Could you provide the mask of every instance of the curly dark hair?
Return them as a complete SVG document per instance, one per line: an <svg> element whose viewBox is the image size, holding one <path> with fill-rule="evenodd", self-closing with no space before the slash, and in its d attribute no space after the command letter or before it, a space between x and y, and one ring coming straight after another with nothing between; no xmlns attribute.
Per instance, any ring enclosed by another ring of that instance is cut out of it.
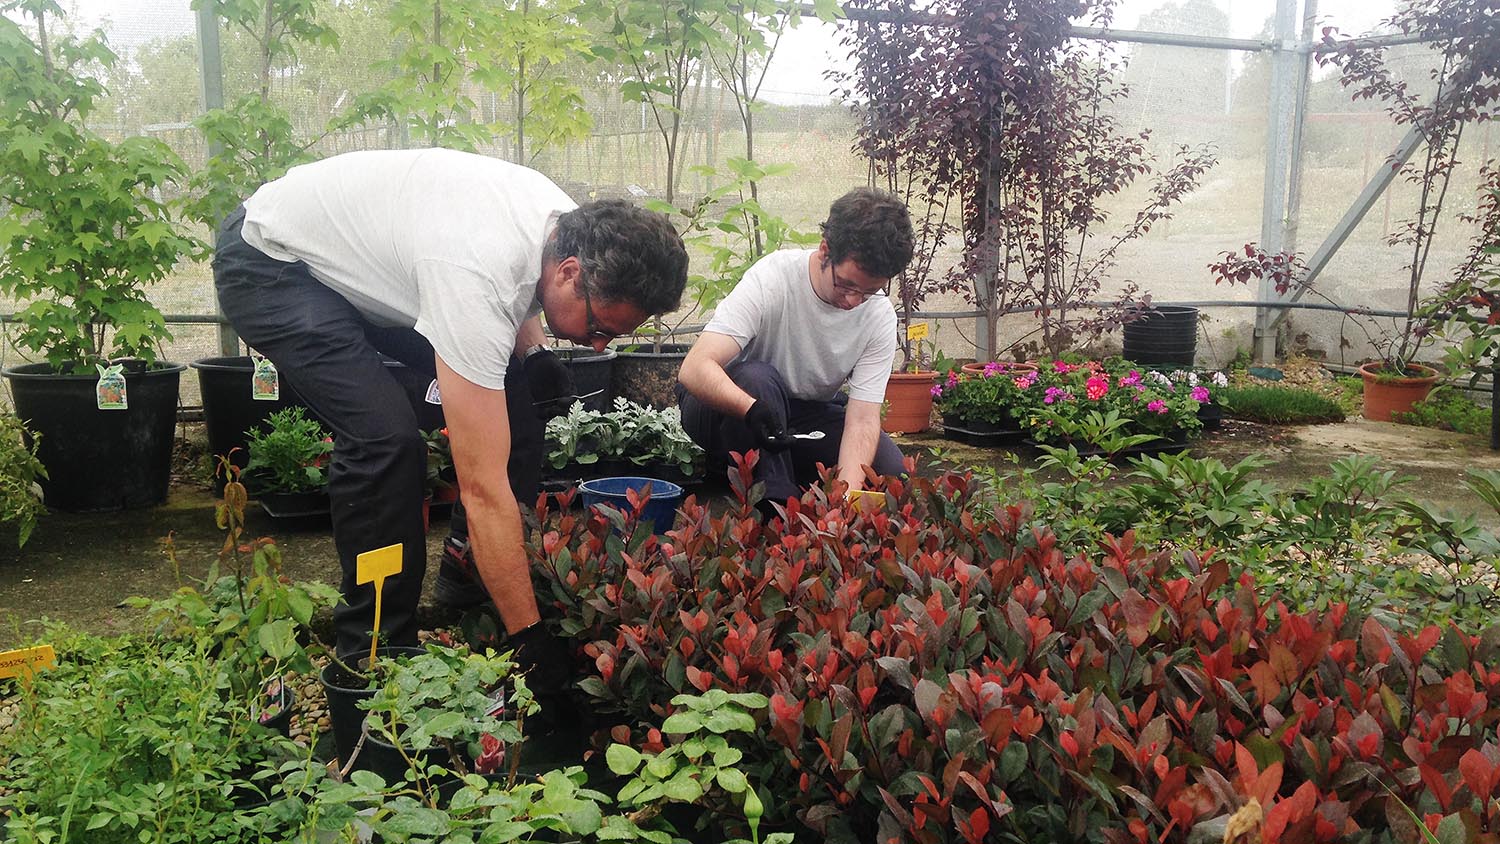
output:
<svg viewBox="0 0 1500 844"><path fill-rule="evenodd" d="M914 248L913 226L907 207L893 195L875 188L861 187L849 191L832 204L827 220L819 226L828 245L828 259L834 266L850 258L865 272L880 278L893 278L905 269L912 259Z"/></svg>
<svg viewBox="0 0 1500 844"><path fill-rule="evenodd" d="M665 215L644 209L624 200L602 200L585 204L560 216L554 237L546 247L545 257L551 261L577 256L582 269L581 281L590 293L603 301L636 305L650 314L669 313L678 309L687 278L688 257L682 240Z"/></svg>

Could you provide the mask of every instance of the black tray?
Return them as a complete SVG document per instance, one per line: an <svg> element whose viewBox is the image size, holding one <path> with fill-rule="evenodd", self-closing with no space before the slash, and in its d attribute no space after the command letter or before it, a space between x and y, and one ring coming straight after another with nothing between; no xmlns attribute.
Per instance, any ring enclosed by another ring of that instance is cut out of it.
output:
<svg viewBox="0 0 1500 844"><path fill-rule="evenodd" d="M1116 461L1135 456L1157 456L1163 454L1175 454L1187 451L1190 447L1190 441L1175 440L1160 440L1129 447L1114 453L1111 459ZM1102 449L1089 447L1077 447L1079 457L1106 456ZM1039 449L1043 444L1029 438L1024 441L1026 445ZM1049 444L1056 447L1067 448L1067 443Z"/></svg>
<svg viewBox="0 0 1500 844"><path fill-rule="evenodd" d="M1020 443L1025 439L1026 432L1022 430L1004 430L982 431L945 423L943 427L943 433L946 438L971 445L985 447L995 447Z"/></svg>

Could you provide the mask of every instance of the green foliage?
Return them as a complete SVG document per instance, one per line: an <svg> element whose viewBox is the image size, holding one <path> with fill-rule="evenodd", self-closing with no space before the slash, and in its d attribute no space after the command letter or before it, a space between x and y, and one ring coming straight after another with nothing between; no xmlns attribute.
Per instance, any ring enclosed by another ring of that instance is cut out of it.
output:
<svg viewBox="0 0 1500 844"><path fill-rule="evenodd" d="M1393 420L1398 423L1458 432L1473 435L1488 435L1491 423L1491 412L1489 408L1479 405L1465 397L1461 392L1447 387L1438 387L1431 392L1427 398L1415 404L1409 413L1393 413Z"/></svg>
<svg viewBox="0 0 1500 844"><path fill-rule="evenodd" d="M1292 387L1250 385L1221 387L1216 392L1215 397L1226 413L1234 418L1269 424L1318 424L1344 420L1345 413L1338 403L1314 391Z"/></svg>
<svg viewBox="0 0 1500 844"><path fill-rule="evenodd" d="M297 67L299 50L317 47L336 47L339 41L333 30L317 22L319 4L309 0L195 0L194 7L211 6L222 28L245 38L253 47L255 62L254 90L222 108L208 110L194 121L211 150L218 149L193 176L191 184L192 198L186 211L189 217L214 228L240 203L260 186L281 176L291 167L315 158L307 151L315 139L299 140L287 109L270 98L273 76Z"/></svg>
<svg viewBox="0 0 1500 844"><path fill-rule="evenodd" d="M59 651L58 667L38 673L31 682L5 681L20 706L15 727L0 731L0 758L7 759L6 790L0 801L8 841L26 844L122 844L146 841L173 844L213 841L231 844L290 839L256 833L239 814L235 803L253 801L281 761L305 752L261 727L245 699L221 694L232 670L213 658L213 638L205 632L187 640L159 637L103 639L51 628L45 636Z"/></svg>
<svg viewBox="0 0 1500 844"><path fill-rule="evenodd" d="M334 448L331 437L316 420L307 418L301 406L292 406L270 415L262 426L247 435L248 457L245 474L249 487L256 492L296 493L320 490L327 485L327 461Z"/></svg>
<svg viewBox="0 0 1500 844"><path fill-rule="evenodd" d="M816 245L820 235L798 231L782 218L767 211L754 197L754 186L765 179L792 173L795 167L788 164L761 165L743 158L729 157L724 173L709 165L695 166L692 170L707 177L711 182L727 177L726 182L704 194L691 207L677 208L667 202L647 201L646 207L672 216L687 245L708 254L707 271L692 271L688 279L688 289L699 309L705 311L714 307L737 285L747 271L763 256L783 248Z"/></svg>
<svg viewBox="0 0 1500 844"><path fill-rule="evenodd" d="M1003 363L989 363L980 374L961 374L950 367L939 364L935 369L945 376L936 389L934 402L946 421L958 425L980 422L1012 429L1020 427L1019 417L1028 404L1024 389L1026 370L1013 369L1011 365Z"/></svg>
<svg viewBox="0 0 1500 844"><path fill-rule="evenodd" d="M109 357L136 357L154 361L156 345L170 336L161 313L146 299L145 286L164 277L195 244L176 229L168 206L158 197L184 178L183 162L164 144L141 136L114 142L88 128L87 121L105 92L97 78L117 60L98 35L82 39L55 32L62 12L51 0L7 0L0 9L28 17L35 29L29 31L9 16L0 21L0 144L0 295L28 302L17 314L16 346L42 356L58 372L86 373Z"/></svg>
<svg viewBox="0 0 1500 844"><path fill-rule="evenodd" d="M587 411L580 402L575 403L567 414L550 420L546 427L545 438L548 464L556 470L572 464L587 466L606 460L628 461L638 466L658 465L675 469L689 476L696 475L702 465L704 453L682 429L679 409L653 410L617 396L612 412Z"/></svg>
<svg viewBox="0 0 1500 844"><path fill-rule="evenodd" d="M35 527L38 518L46 513L41 486L38 481L47 477L46 470L36 455L37 435L28 432L21 420L9 413L0 413L0 523L15 525L18 531L18 547L24 547Z"/></svg>

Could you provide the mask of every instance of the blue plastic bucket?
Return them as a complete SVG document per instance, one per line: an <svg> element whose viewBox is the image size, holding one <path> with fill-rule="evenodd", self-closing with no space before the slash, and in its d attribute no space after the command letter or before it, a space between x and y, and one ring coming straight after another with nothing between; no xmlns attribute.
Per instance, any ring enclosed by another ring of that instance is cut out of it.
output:
<svg viewBox="0 0 1500 844"><path fill-rule="evenodd" d="M662 534L673 528L676 512L683 495L683 489L679 485L663 480L640 477L612 477L586 481L580 485L584 505L591 508L596 505L609 505L628 513L630 508L626 493L631 490L638 492L647 485L651 486L650 500L643 509L642 520L653 522L655 533Z"/></svg>

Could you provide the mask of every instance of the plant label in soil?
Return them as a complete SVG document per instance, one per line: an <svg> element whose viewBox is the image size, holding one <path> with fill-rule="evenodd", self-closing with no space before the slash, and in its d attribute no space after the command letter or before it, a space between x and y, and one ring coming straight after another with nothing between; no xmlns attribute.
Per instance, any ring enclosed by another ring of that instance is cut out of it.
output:
<svg viewBox="0 0 1500 844"><path fill-rule="evenodd" d="M371 663L374 663L382 610L383 584L385 579L400 572L403 564L402 543L391 545L358 554L356 561L356 584L374 583L375 596L373 629L376 633L371 639Z"/></svg>
<svg viewBox="0 0 1500 844"><path fill-rule="evenodd" d="M907 330L907 337L908 341L925 339L929 333L929 324L924 322L908 325Z"/></svg>
<svg viewBox="0 0 1500 844"><path fill-rule="evenodd" d="M40 645L35 647L0 652L0 679L7 679L24 675L31 676L40 670L52 667L56 664L55 649L49 645Z"/></svg>

